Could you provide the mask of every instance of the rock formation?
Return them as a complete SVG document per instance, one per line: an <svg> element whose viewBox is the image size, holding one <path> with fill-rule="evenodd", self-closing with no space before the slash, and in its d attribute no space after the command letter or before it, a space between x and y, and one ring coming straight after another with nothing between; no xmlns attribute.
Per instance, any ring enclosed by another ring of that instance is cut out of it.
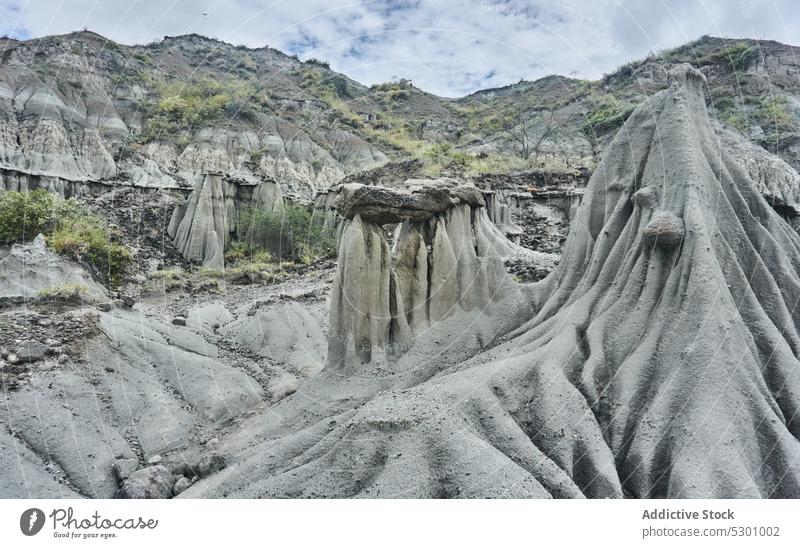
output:
<svg viewBox="0 0 800 548"><path fill-rule="evenodd" d="M705 77L687 65L671 70L668 88L637 109L619 132L589 184L570 231L561 262L554 274L516 294L531 306L495 310L489 321L517 324L473 356L440 369L449 354L433 352L433 346L412 347L398 363L413 354L414 370L370 381L362 375L350 377L339 368L326 369L301 394L284 399L260 436L266 445L227 447L241 458L235 474L222 474L185 492L191 496L230 495L246 496L571 497L796 497L800 492L800 336L798 332L800 288L800 238L762 198L746 171L728 153L709 122L704 99ZM370 224L355 219L344 234L367 250L370 241L375 266L388 255ZM357 401L343 405L338 398L345 386ZM391 288L390 273L383 269L383 288ZM256 469L263 479L240 481ZM454 206L447 228L463 211ZM462 335L476 326L460 324ZM498 297L514 295L510 285Z"/></svg>
<svg viewBox="0 0 800 548"><path fill-rule="evenodd" d="M3 282L0 286L0 305L5 301L14 302L22 302L33 299L44 292L58 288L73 287L80 291L80 295L88 301L106 300L109 292L91 277L86 270L72 261L47 249L44 236L40 234L29 244L18 244L11 247L7 253L0 252L0 270Z"/></svg>
<svg viewBox="0 0 800 548"><path fill-rule="evenodd" d="M800 497L800 311L800 221L796 48L775 43L704 38L684 48L629 65L604 79L602 103L578 80L554 76L446 101L409 86L400 93L363 86L314 62L304 62L267 47L249 50L191 34L131 48L84 32L22 41L0 37L0 191L44 188L63 197L82 197L134 254L134 265L120 287L103 288L75 262L48 252L42 239L0 250L0 389L6 402L0 422L0 497L266 497ZM314 204L314 220L338 241L339 259L300 265L270 264L256 284L194 270L185 260L222 269L226 239L243 236L267 239L240 222L242 211L279 211L285 200ZM532 161L549 169L476 175L468 180L420 178L432 169L463 178L465 157L473 168L503 169L521 147L481 122L480 112L505 112L538 133L547 114L559 126ZM427 147L405 147L400 132L431 146L436 161L404 160ZM759 51L731 71L729 47ZM220 108L196 109L213 90ZM554 108L530 109L529 95ZM702 66L673 68L680 58Z"/></svg>
<svg viewBox="0 0 800 548"><path fill-rule="evenodd" d="M484 199L486 203L487 214L490 220L495 223L506 236L513 241L518 241L524 230L512 221L510 209L508 202L502 192L488 191L483 191Z"/></svg>
<svg viewBox="0 0 800 548"><path fill-rule="evenodd" d="M332 295L328 352L328 363L335 366L354 361L366 363L374 361L394 360L408 348L415 334L427 329L431 322L437 322L453 315L457 310L468 311L485 308L494 298L494 294L503 283L510 283L503 268L503 259L516 255L543 262L550 261L549 257L524 249L510 242L488 216L483 195L475 186L447 179L431 180L410 179L400 189L349 183L341 187L336 206L342 217L352 219L345 224L340 238L338 268ZM397 224L391 250L381 224Z"/></svg>
<svg viewBox="0 0 800 548"><path fill-rule="evenodd" d="M244 186L224 179L220 174L208 173L200 180L186 201L175 209L168 230L169 235L173 238L176 247L186 259L197 262L209 268L221 269L224 265L224 249L230 235L237 227L239 216L246 208L254 208L268 212L283 208L283 200L279 186L273 182L264 182L257 185ZM249 189L249 199L244 199L245 189Z"/></svg>

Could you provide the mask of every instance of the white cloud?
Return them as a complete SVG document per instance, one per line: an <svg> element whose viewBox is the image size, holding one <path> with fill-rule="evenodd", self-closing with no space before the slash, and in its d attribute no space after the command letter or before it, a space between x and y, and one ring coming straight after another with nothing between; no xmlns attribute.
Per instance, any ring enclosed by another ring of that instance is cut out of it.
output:
<svg viewBox="0 0 800 548"><path fill-rule="evenodd" d="M170 35L196 33L254 47L267 45L286 51L328 60L333 68L369 85L395 76L409 78L422 88L441 95L457 96L480 89L556 73L595 78L632 59L644 57L649 52L679 45L704 34L771 39L790 43L800 36L800 9L794 0L535 0L261 0L61 0L21 0L17 2L0 2L0 14L4 23L0 31L24 37L63 33L88 28L122 43L146 43Z"/></svg>

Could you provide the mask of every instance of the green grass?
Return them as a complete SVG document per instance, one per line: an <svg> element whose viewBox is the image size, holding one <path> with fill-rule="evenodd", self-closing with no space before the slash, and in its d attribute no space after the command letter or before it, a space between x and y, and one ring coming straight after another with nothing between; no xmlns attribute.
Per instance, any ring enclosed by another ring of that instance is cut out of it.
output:
<svg viewBox="0 0 800 548"><path fill-rule="evenodd" d="M253 118L260 103L257 83L251 80L234 78L221 80L206 77L184 82L155 82L156 99L142 104L142 109L146 114L146 126L136 141L142 143L161 140L170 140L175 133L195 129L224 119L241 118Z"/></svg>
<svg viewBox="0 0 800 548"><path fill-rule="evenodd" d="M114 286L121 283L128 266L132 259L131 251L122 244L114 242L112 234L97 217L87 215L77 217L60 221L57 228L48 239L48 244L58 253L69 256L78 261L86 262L94 268L104 280Z"/></svg>
<svg viewBox="0 0 800 548"><path fill-rule="evenodd" d="M719 51L715 52L704 59L707 63L719 63L726 67L732 71L739 72L745 70L752 60L758 56L758 50L744 42L737 42Z"/></svg>
<svg viewBox="0 0 800 548"><path fill-rule="evenodd" d="M36 294L37 299L48 302L72 302L84 300L88 293L88 288L84 285L77 282L72 284L63 284L54 286L50 286L39 290Z"/></svg>
<svg viewBox="0 0 800 548"><path fill-rule="evenodd" d="M593 94L589 99L591 106L586 119L582 127L585 134L590 135L602 134L617 128L621 126L634 109L634 105L623 102L617 99L611 94Z"/></svg>

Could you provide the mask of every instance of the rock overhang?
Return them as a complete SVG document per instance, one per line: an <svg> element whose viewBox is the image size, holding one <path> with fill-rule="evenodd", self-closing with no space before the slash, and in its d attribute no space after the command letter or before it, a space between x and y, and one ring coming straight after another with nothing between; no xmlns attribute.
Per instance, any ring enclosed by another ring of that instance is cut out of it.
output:
<svg viewBox="0 0 800 548"><path fill-rule="evenodd" d="M405 220L414 221L423 221L443 212L449 208L462 203L475 207L485 207L485 201L481 192L474 184L462 182L451 179L408 179L400 186L394 188L353 183L344 184L338 188L335 206L339 213L346 218L351 219L358 215L366 222L381 224L397 223Z"/></svg>

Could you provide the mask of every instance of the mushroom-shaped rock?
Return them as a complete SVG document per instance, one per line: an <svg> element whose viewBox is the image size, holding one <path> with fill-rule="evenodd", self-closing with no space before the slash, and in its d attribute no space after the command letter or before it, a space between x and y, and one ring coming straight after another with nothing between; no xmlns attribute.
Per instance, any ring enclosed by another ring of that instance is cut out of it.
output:
<svg viewBox="0 0 800 548"><path fill-rule="evenodd" d="M664 249L672 249L678 246L684 238L685 231L683 219L671 212L665 211L658 211L653 216L651 220L643 229L643 235L649 243L657 245Z"/></svg>

